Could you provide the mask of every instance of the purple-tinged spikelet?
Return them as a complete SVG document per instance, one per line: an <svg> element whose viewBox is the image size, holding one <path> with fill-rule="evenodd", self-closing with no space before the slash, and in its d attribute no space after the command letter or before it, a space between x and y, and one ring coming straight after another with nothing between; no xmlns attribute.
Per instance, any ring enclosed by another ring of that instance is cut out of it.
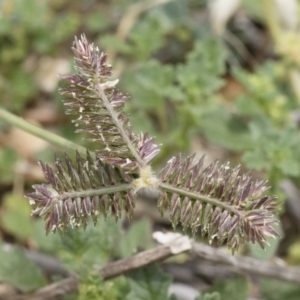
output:
<svg viewBox="0 0 300 300"><path fill-rule="evenodd" d="M164 191L160 196L158 205L161 211L170 210L170 218L174 226L180 221L184 229L191 228L194 234L200 226L202 234L207 235L210 239L215 238L220 244L224 242L234 251L238 249L240 245L247 241L254 243L258 242L263 249L267 242L267 237L274 237L279 236L273 228L277 221L274 217L275 203L275 197L266 195L268 188L265 181L252 181L248 175L239 175L239 167L230 170L229 164L221 164L217 161L204 168L204 155L198 162L194 163L194 156L190 156L184 159L179 155L170 160L161 172L159 178L163 184L160 185Z"/></svg>
<svg viewBox="0 0 300 300"><path fill-rule="evenodd" d="M256 242L264 249L268 237L274 237L278 235L272 227L278 222L274 216L276 205L273 197L266 194L268 188L265 181L254 181L247 175L239 175L239 167L230 170L229 164L213 163L204 168L204 156L194 164L195 155L190 156L185 159L180 156L171 159L156 178L149 164L160 150L160 145L156 145L154 139L143 133L135 135L132 131L128 116L124 113L123 108L128 98L115 89L118 80L110 81L111 66L106 63L106 55L93 45L88 43L84 35L79 39L75 39L74 47L76 75L61 75L67 86L59 91L68 98L64 101L67 114L76 115L74 122L78 132L87 133L87 138L97 144L96 159L88 153L84 158L77 153L75 164L66 154L64 160L56 158L55 162L56 170L44 163L40 162L47 184L33 185L35 191L27 196L34 207L33 214L44 217L46 224L46 232L64 230L69 226L76 228L81 226L85 228L90 217L96 224L99 214L106 215L110 213L117 219L121 217L123 211L132 216L135 198L146 198L150 201L157 201L160 212L170 211L170 219L175 227L180 221L184 229L191 228L194 233L200 228L202 233L208 236L210 240L217 239L219 244L226 243L234 253L245 241Z"/></svg>
<svg viewBox="0 0 300 300"><path fill-rule="evenodd" d="M111 66L107 64L107 56L102 52L93 44L89 44L85 36L83 34L80 39L75 38L73 49L75 56L75 63L76 75L61 75L61 79L66 83L66 87L60 89L60 93L67 98L63 102L66 108L66 114L77 116L72 122L77 126L76 132L82 132L87 134L86 139L98 144L97 153L103 162L119 166L131 172L138 172L139 167L142 167L152 160L160 150L160 146L155 144L155 138L149 138L147 134L135 135L132 131L128 116L123 111L124 104L128 100L128 96L122 94L116 88L117 80L111 81Z"/></svg>
<svg viewBox="0 0 300 300"><path fill-rule="evenodd" d="M44 217L46 224L46 232L60 230L64 230L69 226L75 228L87 225L88 219L92 218L95 224L100 214L106 216L109 212L118 219L124 210L130 217L133 213L134 205L134 199L129 189L132 187L128 184L134 179L125 172L117 167L105 164L98 159L93 160L89 154L84 160L77 152L76 163L75 165L66 154L64 161L57 158L55 162L56 168L56 172L47 164L40 162L42 169L47 180L47 184L34 185L35 192L27 195L31 204L35 206L32 214ZM117 190L118 186L124 187L124 189ZM107 192L101 194L101 188Z"/></svg>

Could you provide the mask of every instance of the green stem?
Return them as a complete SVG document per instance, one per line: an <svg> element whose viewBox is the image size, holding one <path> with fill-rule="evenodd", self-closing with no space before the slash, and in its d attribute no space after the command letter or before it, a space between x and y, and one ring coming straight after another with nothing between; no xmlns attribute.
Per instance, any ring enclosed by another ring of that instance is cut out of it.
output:
<svg viewBox="0 0 300 300"><path fill-rule="evenodd" d="M79 197L89 197L102 195L109 194L113 194L119 192L130 190L132 189L132 185L130 184L119 184L121 185L106 187L102 187L99 189L93 189L80 191L68 192L63 192L65 193L59 195L52 198L52 203L50 206L46 206L39 214L40 216L44 215L52 209L54 205L56 205L59 201L63 201L67 199L71 199Z"/></svg>
<svg viewBox="0 0 300 300"><path fill-rule="evenodd" d="M0 119L25 131L46 141L53 145L65 150L74 151L78 151L81 155L86 155L87 149L57 135L47 131L26 121L23 119L1 108L0 109Z"/></svg>
<svg viewBox="0 0 300 300"><path fill-rule="evenodd" d="M126 143L128 148L129 149L136 160L140 167L144 167L145 165L143 161L132 142L130 138L124 129L118 118L118 116L111 106L109 101L105 93L100 84L96 84L96 88L98 93L104 104L107 110L111 116L113 121L117 128L120 134Z"/></svg>
<svg viewBox="0 0 300 300"><path fill-rule="evenodd" d="M69 198L82 197L87 197L103 195L108 194L115 194L115 193L129 190L133 189L131 184L121 184L119 185L107 187L102 187L98 189L94 189L79 191L70 192L66 192L62 194L55 197L55 201L56 200L62 201Z"/></svg>
<svg viewBox="0 0 300 300"><path fill-rule="evenodd" d="M227 204L216 199L199 194L195 194L195 193L178 188L172 186L168 184L160 183L158 184L161 189L167 191L165 192L175 193L179 195L188 197L192 200L197 200L216 206L224 209L240 217L244 217L243 214L232 206L228 205Z"/></svg>

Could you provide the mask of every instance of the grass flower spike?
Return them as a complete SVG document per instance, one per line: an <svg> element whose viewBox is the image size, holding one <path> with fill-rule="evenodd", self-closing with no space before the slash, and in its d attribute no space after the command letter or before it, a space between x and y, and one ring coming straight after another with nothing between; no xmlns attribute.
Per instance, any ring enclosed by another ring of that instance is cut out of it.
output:
<svg viewBox="0 0 300 300"><path fill-rule="evenodd" d="M274 237L278 235L272 227L278 222L274 216L275 206L274 197L266 194L268 188L265 181L254 181L247 175L240 175L238 167L230 169L229 164L214 163L204 168L204 157L195 162L195 154L186 158L180 155L171 159L156 177L149 163L159 153L160 145L155 144L155 140L146 133L136 135L132 130L128 117L123 110L124 105L128 98L116 89L117 80L111 80L111 66L107 64L105 54L92 44L90 45L83 34L80 39L75 38L74 47L76 75L64 75L60 77L67 85L59 91L66 97L64 101L66 113L72 115L77 131L85 133L87 138L96 144L96 157L92 157L88 152L84 158L78 154L73 162L67 154L63 160L56 158L55 169L40 161L47 183L33 186L35 191L27 196L34 207L33 214L45 217L46 232L64 230L69 226L85 228L90 217L96 224L99 213L105 216L109 213L119 219L124 211L129 217L133 214L136 199L143 198L158 202L158 209L163 213L170 210L170 219L175 227L180 222L184 229L190 228L194 234L199 228L202 234L218 240L219 244L226 243L234 253L245 241L256 242L264 249L268 236Z"/></svg>
<svg viewBox="0 0 300 300"><path fill-rule="evenodd" d="M107 56L92 44L88 44L87 38L83 35L79 41L76 37L72 48L75 55L75 68L77 71L77 75L62 75L61 78L67 85L67 87L60 89L60 93L68 98L63 102L66 107L66 113L76 116L73 121L78 128L75 132L82 132L86 133L88 139L98 144L97 153L101 160L114 165L118 165L127 170L137 171L139 167L143 167L155 157L159 151L160 147L155 144L154 138L151 138L146 134L135 135L132 131L128 116L124 113L123 108L128 97L116 90L117 80L110 81L111 73L111 66L106 63Z"/></svg>

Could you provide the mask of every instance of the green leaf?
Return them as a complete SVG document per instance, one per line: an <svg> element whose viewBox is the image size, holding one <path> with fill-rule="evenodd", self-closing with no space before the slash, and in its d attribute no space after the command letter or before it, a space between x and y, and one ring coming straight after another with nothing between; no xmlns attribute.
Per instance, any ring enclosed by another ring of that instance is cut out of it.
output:
<svg viewBox="0 0 300 300"><path fill-rule="evenodd" d="M300 158L299 144L300 142L299 134L297 129L292 127L277 128L272 125L268 119L261 117L255 118L250 122L249 127L253 142L254 148L244 153L243 160L247 167L251 169L265 170L269 171L275 169L280 171L283 175L294 176L298 176L300 172L300 164L298 162Z"/></svg>
<svg viewBox="0 0 300 300"><path fill-rule="evenodd" d="M224 84L220 77L225 71L225 53L224 48L220 40L212 37L210 37L203 40L198 40L193 49L188 55L186 64L180 65L177 69L177 78L180 84L186 92L194 98L201 96L208 96L220 88Z"/></svg>
<svg viewBox="0 0 300 300"><path fill-rule="evenodd" d="M290 245L288 251L288 255L289 263L296 264L300 265L300 240L299 240Z"/></svg>
<svg viewBox="0 0 300 300"><path fill-rule="evenodd" d="M200 121L200 125L201 131L205 136L209 140L214 143L225 147L231 150L243 150L251 148L253 144L248 127L242 119L237 116L232 115L226 112L225 108L220 107L211 112L203 115Z"/></svg>
<svg viewBox="0 0 300 300"><path fill-rule="evenodd" d="M212 292L214 293L206 293L200 297L198 297L194 300L222 300L220 293L216 292Z"/></svg>
<svg viewBox="0 0 300 300"><path fill-rule="evenodd" d="M120 252L122 257L128 257L137 252L139 248L144 249L151 247L151 240L152 242L151 235L151 224L149 220L147 219L143 219L145 220L138 221L132 224L129 229L125 236L121 239L119 246Z"/></svg>
<svg viewBox="0 0 300 300"><path fill-rule="evenodd" d="M168 299L168 288L171 282L171 276L164 273L155 265L150 266L137 270L129 274L129 283L131 288L131 292L127 295L126 299L131 300L164 300Z"/></svg>
<svg viewBox="0 0 300 300"><path fill-rule="evenodd" d="M260 280L260 289L264 298L264 299L271 300L281 300L285 299L292 300L299 300L300 298L300 288L299 284L293 283L284 282L270 279L264 279Z"/></svg>
<svg viewBox="0 0 300 300"><path fill-rule="evenodd" d="M106 281L104 282L98 274L91 274L89 269L89 274L86 274L86 276L81 276L79 284L78 295L78 300L117 300L117 290L115 289L114 284L112 281Z"/></svg>
<svg viewBox="0 0 300 300"><path fill-rule="evenodd" d="M0 151L0 161L1 171L0 180L1 184L7 184L12 182L14 175L14 167L18 157L17 153L13 150L8 148L2 148Z"/></svg>
<svg viewBox="0 0 300 300"><path fill-rule="evenodd" d="M174 27L179 24L186 24L188 18L190 17L189 4L188 2L179 0L173 0L168 2L164 5L159 6L150 11L149 14L159 16L162 23L170 25L169 26L171 31L172 28L171 25Z"/></svg>
<svg viewBox="0 0 300 300"><path fill-rule="evenodd" d="M65 234L61 234L61 238L57 245L58 249L57 253L60 259L71 269L80 272L84 268L91 268L94 264L102 265L106 264L109 260L113 259L117 252L116 245L121 236L120 229L121 222L116 222L114 218L109 215L106 219L100 218L96 226L90 221L84 232L82 228L78 230L68 229Z"/></svg>
<svg viewBox="0 0 300 300"><path fill-rule="evenodd" d="M96 11L98 12L93 12L89 14L87 18L85 18L85 22L87 27L90 31L94 31L98 32L101 30L105 29L109 24L109 16L103 12L102 12Z"/></svg>
<svg viewBox="0 0 300 300"><path fill-rule="evenodd" d="M257 20L261 22L264 22L265 17L264 12L262 5L262 2L259 0L251 0L253 1L242 0L241 3L244 10L245 8L246 13L251 16L251 19Z"/></svg>
<svg viewBox="0 0 300 300"><path fill-rule="evenodd" d="M27 29L27 30L32 29L37 29L42 26L45 26L45 19L47 18L48 8L47 2L41 1L31 0L27 0L25 4L22 0L11 0L14 9L14 13L19 20L23 23L22 25L28 28Z"/></svg>
<svg viewBox="0 0 300 300"><path fill-rule="evenodd" d="M11 84L13 87L13 94L14 98L12 99L18 99L18 101L8 101L10 102L10 106L9 106L11 109L20 110L24 109L27 100L31 97L37 92L37 88L35 83L33 79L28 73L23 71L17 70L17 71L13 73L13 78L10 79L12 80Z"/></svg>
<svg viewBox="0 0 300 300"><path fill-rule="evenodd" d="M4 246L0 242L0 281L8 283L16 287L24 292L28 292L36 289L46 284L46 282L39 268L24 255L22 251L14 247L11 249L6 250Z"/></svg>
<svg viewBox="0 0 300 300"><path fill-rule="evenodd" d="M272 123L278 125L282 125L288 121L288 112L291 107L292 101L292 94L289 98L287 91L290 87L286 87L284 82L285 76L280 64L272 63L269 62L255 69L255 72L247 72L241 69L234 69L233 73L237 80L243 84L247 92L244 94L239 96L236 107L238 112L245 116L257 116L259 115L268 120Z"/></svg>
<svg viewBox="0 0 300 300"><path fill-rule="evenodd" d="M263 150L256 148L258 149L255 149L245 152L242 158L243 161L247 167L249 169L264 170L269 171L271 168L271 163L267 158L265 153Z"/></svg>
<svg viewBox="0 0 300 300"><path fill-rule="evenodd" d="M246 279L243 277L235 277L237 278L233 278L226 280L222 280L216 281L216 283L207 291L210 292L216 292L220 294L221 296L220 300L221 299L228 300L226 299L235 300L246 300L248 295L249 289L248 283ZM213 296L216 297L211 299L218 299L217 296Z"/></svg>
<svg viewBox="0 0 300 300"><path fill-rule="evenodd" d="M136 111L134 108L134 113L132 113L131 118L131 123L134 129L135 127L137 133L138 132L137 130L144 132L148 132L151 135L156 133L157 134L154 129L152 123L151 125L151 121L147 115L147 112L143 110L137 109Z"/></svg>
<svg viewBox="0 0 300 300"><path fill-rule="evenodd" d="M178 89L174 87L173 82L175 78L174 68L170 65L163 65L153 59L139 66L135 69L127 73L124 79L124 86L126 85L129 93L133 96L130 105L136 108L149 109L161 109L164 103L166 98L173 99L182 99L183 96Z"/></svg>
<svg viewBox="0 0 300 300"><path fill-rule="evenodd" d="M54 254L61 249L61 239L59 235L49 234L51 235L46 236L44 225L44 220L43 222L42 218L39 218L33 221L33 233L31 237L31 238L38 247L38 249L45 251L49 253L53 253Z"/></svg>
<svg viewBox="0 0 300 300"><path fill-rule="evenodd" d="M9 232L19 238L23 239L27 238L31 236L33 232L32 218L30 217L31 213L31 209L29 205L27 200L22 196L13 194L7 194L4 198L4 210L1 214L1 225Z"/></svg>
<svg viewBox="0 0 300 300"><path fill-rule="evenodd" d="M0 82L1 98L0 100L1 106L11 111L18 112L22 111L25 107L28 101L37 91L36 85L32 77L29 73L24 71L20 70L20 67L16 67L16 69L12 68L8 72L2 75L0 72ZM6 48L4 48L0 54L0 59L5 61L5 57L7 52L7 60L10 60L9 55L13 55L13 51L17 51L17 50ZM19 45L19 48L23 49L26 45ZM23 56L23 53L21 54L14 54L14 57L18 55ZM12 101L12 99L17 99L17 101Z"/></svg>
<svg viewBox="0 0 300 300"><path fill-rule="evenodd" d="M98 41L106 50L110 50L117 51L120 53L124 54L128 54L131 53L132 49L132 46L122 41L116 36L114 36L110 34L105 34L101 36Z"/></svg>
<svg viewBox="0 0 300 300"><path fill-rule="evenodd" d="M129 37L129 41L131 42L133 50L131 55L134 55L135 60L148 60L152 53L153 53L163 46L163 38L164 30L161 23L160 23L158 18L155 18L150 16L138 22L136 26L133 29Z"/></svg>

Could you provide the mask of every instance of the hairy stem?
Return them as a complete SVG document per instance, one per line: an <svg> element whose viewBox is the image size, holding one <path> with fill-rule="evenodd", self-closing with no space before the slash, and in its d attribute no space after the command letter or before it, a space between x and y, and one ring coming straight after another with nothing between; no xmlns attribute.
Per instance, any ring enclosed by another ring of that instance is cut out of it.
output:
<svg viewBox="0 0 300 300"><path fill-rule="evenodd" d="M67 151L78 151L81 155L86 155L87 149L70 141L59 136L53 133L47 131L42 128L32 124L25 120L1 108L0 109L0 119L23 130L36 136L48 142L53 145L63 149Z"/></svg>
<svg viewBox="0 0 300 300"><path fill-rule="evenodd" d="M108 187L103 187L99 189L92 189L80 191L69 192L65 192L62 194L55 197L55 200L64 200L70 198L81 197L85 197L101 195L108 194L112 194L132 189L132 185L130 184L119 184L121 185L117 185Z"/></svg>
<svg viewBox="0 0 300 300"><path fill-rule="evenodd" d="M194 193L180 188L173 187L172 185L161 183L157 185L163 190L171 193L175 193L179 195L188 197L189 198L193 201L193 200L197 200L216 206L224 209L227 211L239 216L239 217L243 217L243 214L232 206L228 205L227 204L216 199L212 198L199 194Z"/></svg>
<svg viewBox="0 0 300 300"><path fill-rule="evenodd" d="M108 99L99 83L96 86L97 90L99 93L107 110L111 116L119 132L123 138L132 154L140 166L140 167L144 167L145 165L140 156L136 150L136 148L133 144L128 135L125 131L124 128L120 122L116 113L111 106Z"/></svg>

